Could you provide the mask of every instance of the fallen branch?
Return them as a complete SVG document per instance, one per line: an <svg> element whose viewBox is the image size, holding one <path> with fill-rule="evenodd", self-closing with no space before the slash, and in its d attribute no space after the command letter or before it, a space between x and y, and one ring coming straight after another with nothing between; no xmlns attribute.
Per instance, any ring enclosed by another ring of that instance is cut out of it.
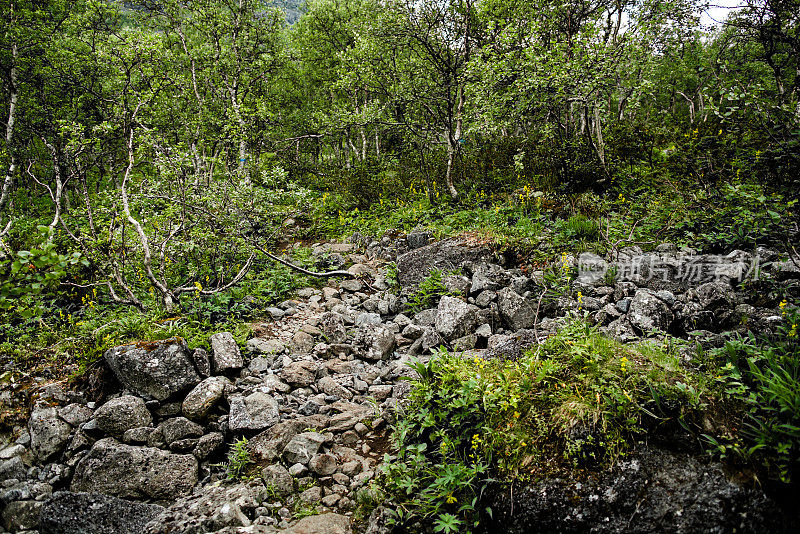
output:
<svg viewBox="0 0 800 534"><path fill-rule="evenodd" d="M286 266L303 274L310 276L322 278L329 278L339 276L350 278L356 278L356 276L349 272L344 270L340 270L321 273L318 273L307 270L277 256L265 250L257 244L252 244L257 250L271 259Z"/></svg>

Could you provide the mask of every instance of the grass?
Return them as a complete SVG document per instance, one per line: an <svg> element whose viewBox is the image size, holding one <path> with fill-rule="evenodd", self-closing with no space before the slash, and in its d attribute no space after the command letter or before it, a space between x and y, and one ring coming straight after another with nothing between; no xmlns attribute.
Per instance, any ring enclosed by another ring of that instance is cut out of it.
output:
<svg viewBox="0 0 800 534"><path fill-rule="evenodd" d="M642 436L668 432L697 420L715 393L715 384L702 373L682 367L674 346L627 347L602 335L579 319L573 319L567 328L517 361L488 361L478 358L466 358L442 350L426 364L413 365L419 376L410 395L410 406L399 416L394 436L397 457L388 459L382 479L384 490L393 498L397 508L396 522L401 525L420 519L443 529L471 529L477 519L482 491L490 479L514 481L518 483L604 465L625 454Z"/></svg>

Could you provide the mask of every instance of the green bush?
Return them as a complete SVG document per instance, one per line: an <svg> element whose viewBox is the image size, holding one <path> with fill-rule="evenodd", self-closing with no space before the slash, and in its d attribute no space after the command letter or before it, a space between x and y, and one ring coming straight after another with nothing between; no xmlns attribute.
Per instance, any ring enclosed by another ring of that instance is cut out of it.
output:
<svg viewBox="0 0 800 534"><path fill-rule="evenodd" d="M675 348L667 346L643 346L635 350L603 336L577 319L544 344L517 361L489 361L478 358L465 358L442 349L426 363L416 362L411 366L419 376L409 397L410 404L398 417L393 437L397 455L386 459L382 480L383 488L396 505L398 525L420 519L438 531L473 530L481 510L480 495L490 479L522 481L613 461L642 434L664 429L667 434L679 425L688 426L703 409L708 391L705 379L682 368Z"/></svg>
<svg viewBox="0 0 800 534"><path fill-rule="evenodd" d="M800 314L797 307L790 306L784 300L781 304L784 322L779 328L775 337L758 336L754 334L728 342L718 355L725 361L719 380L724 383L728 397L743 404L747 409L746 422L739 436L741 442L732 444L734 450L746 457L751 457L783 481L788 482L796 478L800 462L800 341L798 337ZM711 442L723 453L726 446L711 438Z"/></svg>

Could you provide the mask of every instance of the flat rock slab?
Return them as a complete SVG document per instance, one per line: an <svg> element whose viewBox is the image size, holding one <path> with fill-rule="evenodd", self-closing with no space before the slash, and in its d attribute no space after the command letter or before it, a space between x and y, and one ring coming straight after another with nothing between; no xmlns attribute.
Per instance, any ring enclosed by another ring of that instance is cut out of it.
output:
<svg viewBox="0 0 800 534"><path fill-rule="evenodd" d="M131 446L120 443L112 438L106 438L95 443L87 454L77 465L71 487L72 492L91 491L126 498L148 498L156 500L172 499L191 492L198 479L198 462L194 456L174 454L156 448Z"/></svg>
<svg viewBox="0 0 800 534"><path fill-rule="evenodd" d="M333 513L327 513L308 517L299 520L295 525L284 531L288 534L351 534L352 530L350 524L350 520L345 516Z"/></svg>
<svg viewBox="0 0 800 534"><path fill-rule="evenodd" d="M164 510L161 506L130 501L96 493L56 492L42 508L39 523L40 534L139 534L144 531L146 524L157 517Z"/></svg>
<svg viewBox="0 0 800 534"><path fill-rule="evenodd" d="M445 273L449 271L461 269L467 262L476 262L490 258L491 252L487 246L469 246L462 240L458 238L451 238L412 250L397 258L398 280L403 288L415 287L434 270L437 269Z"/></svg>
<svg viewBox="0 0 800 534"><path fill-rule="evenodd" d="M181 339L171 339L161 341L143 342L115 347L106 351L104 358L120 382L129 389L143 397L153 398L160 401L165 400L177 393L190 389L200 381L200 377L192 362L185 340Z"/></svg>

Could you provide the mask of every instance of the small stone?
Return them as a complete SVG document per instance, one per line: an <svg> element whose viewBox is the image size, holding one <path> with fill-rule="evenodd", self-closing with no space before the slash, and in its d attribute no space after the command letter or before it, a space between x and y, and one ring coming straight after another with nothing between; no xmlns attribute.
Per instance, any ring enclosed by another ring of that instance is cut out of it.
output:
<svg viewBox="0 0 800 534"><path fill-rule="evenodd" d="M218 432L212 432L201 437L198 441L193 451L193 455L199 460L203 461L221 449L224 443L224 438L222 434Z"/></svg>
<svg viewBox="0 0 800 534"><path fill-rule="evenodd" d="M311 504L317 503L321 500L322 496L322 488L318 486L313 486L300 494L299 498L304 502Z"/></svg>
<svg viewBox="0 0 800 534"><path fill-rule="evenodd" d="M58 413L59 417L72 426L77 427L91 419L93 415L92 410L81 404L73 403L58 409Z"/></svg>
<svg viewBox="0 0 800 534"><path fill-rule="evenodd" d="M311 353L315 344L312 336L306 332L298 331L292 338L290 345L291 350L296 353L307 354Z"/></svg>
<svg viewBox="0 0 800 534"><path fill-rule="evenodd" d="M364 436L369 430L369 428L364 424L360 422L354 426L355 433L356 431L360 436Z"/></svg>
<svg viewBox="0 0 800 534"><path fill-rule="evenodd" d="M314 472L322 476L328 476L333 474L338 467L338 464L335 457L329 454L317 454L309 461L309 468Z"/></svg>
<svg viewBox="0 0 800 534"><path fill-rule="evenodd" d="M211 357L205 349L201 348L196 348L191 355L192 360L200 377L204 378L211 375Z"/></svg>
<svg viewBox="0 0 800 534"><path fill-rule="evenodd" d="M170 445L177 441L189 438L200 438L203 434L203 428L199 425L183 417L178 417L165 420L158 427L164 438L165 444Z"/></svg>
<svg viewBox="0 0 800 534"><path fill-rule="evenodd" d="M293 464L288 470L289 474L293 477L297 477L301 476L307 472L308 470L306 466L300 463Z"/></svg>
<svg viewBox="0 0 800 534"><path fill-rule="evenodd" d="M285 496L293 493L293 486L292 473L280 464L274 464L266 467L262 470L262 477L267 487L272 489L280 496ZM301 464L295 464L300 466L304 473L306 468ZM299 476L302 472L295 475Z"/></svg>
<svg viewBox="0 0 800 534"><path fill-rule="evenodd" d="M263 354L270 355L283 353L285 349L285 345L280 340L272 339L253 338L247 341L246 346L248 351L254 354Z"/></svg>
<svg viewBox="0 0 800 534"><path fill-rule="evenodd" d="M304 432L293 437L291 441L286 446L283 452L283 457L291 464L299 463L305 465L307 465L311 459L319 450L323 443L327 441L324 435L316 432Z"/></svg>

